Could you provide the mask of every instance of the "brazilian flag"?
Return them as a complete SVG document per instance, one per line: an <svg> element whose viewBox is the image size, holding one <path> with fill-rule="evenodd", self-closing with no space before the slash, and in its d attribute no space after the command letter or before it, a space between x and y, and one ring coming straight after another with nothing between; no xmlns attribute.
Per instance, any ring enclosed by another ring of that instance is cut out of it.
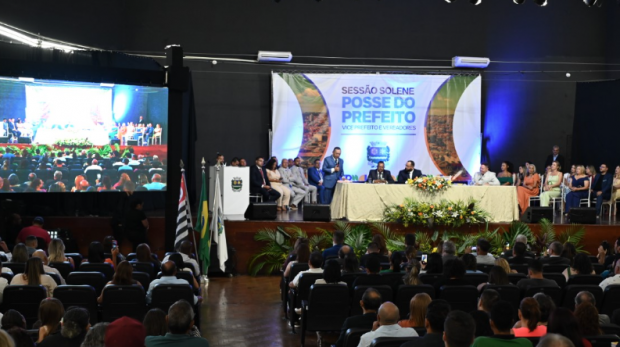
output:
<svg viewBox="0 0 620 347"><path fill-rule="evenodd" d="M210 263L211 236L208 229L208 198L206 192L206 181L204 169L202 175L202 186L198 214L198 219L196 228L200 233L200 245L199 254L203 264L203 274L207 275Z"/></svg>

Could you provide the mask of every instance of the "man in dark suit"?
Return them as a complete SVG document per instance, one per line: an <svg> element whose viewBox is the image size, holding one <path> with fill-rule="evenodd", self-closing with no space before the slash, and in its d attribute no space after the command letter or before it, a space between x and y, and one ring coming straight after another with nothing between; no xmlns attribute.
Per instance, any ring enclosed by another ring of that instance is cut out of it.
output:
<svg viewBox="0 0 620 347"><path fill-rule="evenodd" d="M444 347L443 335L444 329L444 323L451 309L450 304L445 300L439 299L435 299L428 305L424 323L426 330L426 334L422 337L414 339L413 340L402 345L401 347Z"/></svg>
<svg viewBox="0 0 620 347"><path fill-rule="evenodd" d="M316 159L314 163L314 167L308 168L308 181L310 185L316 187L317 191L317 199L319 204L324 204L324 195L325 189L322 171L320 167L320 160Z"/></svg>
<svg viewBox="0 0 620 347"><path fill-rule="evenodd" d="M414 179L423 176L421 170L416 170L414 161L410 160L406 163L405 169L400 171L398 175L397 183L405 184L406 183L408 179Z"/></svg>
<svg viewBox="0 0 620 347"><path fill-rule="evenodd" d="M383 161L379 161L377 165L377 170L370 170L367 178L367 182L374 183L372 182L379 183L395 183L389 170L385 170L385 165Z"/></svg>
<svg viewBox="0 0 620 347"><path fill-rule="evenodd" d="M336 256L337 258L339 250L343 247L344 243L344 236L345 238L344 232L340 230L336 230L333 234L333 246L324 250L322 254L324 261L327 261L327 258Z"/></svg>
<svg viewBox="0 0 620 347"><path fill-rule="evenodd" d="M570 265L570 260L561 256L563 249L562 243L555 241L550 244L548 249L549 251L549 257L541 257L540 260L543 265Z"/></svg>
<svg viewBox="0 0 620 347"><path fill-rule="evenodd" d="M149 144L150 138L152 137L154 130L151 123L149 123L144 130L143 135L143 140L142 142L143 146L148 146Z"/></svg>
<svg viewBox="0 0 620 347"><path fill-rule="evenodd" d="M360 302L363 313L362 315L354 316L347 318L344 322L340 336L335 345L338 347L344 346L345 339L347 330L353 328L368 329L370 332L377 317L377 311L380 306L382 301L380 292L373 288L368 288L364 293Z"/></svg>
<svg viewBox="0 0 620 347"><path fill-rule="evenodd" d="M257 157L254 166L250 167L250 192L253 194L262 194L264 201L276 201L280 197L280 193L270 187L267 174L263 166L264 161L262 157Z"/></svg>
<svg viewBox="0 0 620 347"><path fill-rule="evenodd" d="M510 264L529 265L533 260L533 258L525 257L526 249L527 248L525 244L521 242L516 242L513 248L513 257L508 260L509 265Z"/></svg>
<svg viewBox="0 0 620 347"><path fill-rule="evenodd" d="M609 200L611 196L613 184L613 175L609 172L607 164L602 163L599 169L600 173L596 175L592 183L592 187L591 188L592 192L591 196L596 198L596 204L597 218L600 216L602 204L604 200Z"/></svg>
<svg viewBox="0 0 620 347"><path fill-rule="evenodd" d="M139 121L136 123L139 124L145 125L146 123L143 117L144 116L139 116Z"/></svg>
<svg viewBox="0 0 620 347"><path fill-rule="evenodd" d="M15 139L18 139L20 137L21 133L21 132L17 130L17 127L14 121L14 118L9 118L8 126L9 128L9 132L13 135Z"/></svg>
<svg viewBox="0 0 620 347"><path fill-rule="evenodd" d="M325 158L323 164L322 170L324 175L324 181L323 185L325 186L324 201L325 204L330 204L333 198L334 193L336 185L338 181L344 179L344 161L340 158L341 152L340 146L333 149L332 155Z"/></svg>
<svg viewBox="0 0 620 347"><path fill-rule="evenodd" d="M391 286L392 282L390 278L385 276L380 275L381 268L381 264L378 257L370 257L366 262L365 269L366 275L357 276L351 288L355 288L356 286L367 285L373 286L374 285L386 285Z"/></svg>
<svg viewBox="0 0 620 347"><path fill-rule="evenodd" d="M554 161L558 161L559 165L560 164L561 168L565 169L564 162L565 164L564 157L558 153L561 151L558 145L554 145L552 149L552 154L548 156L545 162L545 165L543 170L551 166L551 165Z"/></svg>

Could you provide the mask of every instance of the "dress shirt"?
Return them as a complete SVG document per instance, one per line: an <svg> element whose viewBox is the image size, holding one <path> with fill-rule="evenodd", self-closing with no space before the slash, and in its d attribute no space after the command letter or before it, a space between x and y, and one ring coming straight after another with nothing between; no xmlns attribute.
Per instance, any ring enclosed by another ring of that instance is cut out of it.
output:
<svg viewBox="0 0 620 347"><path fill-rule="evenodd" d="M418 335L416 331L412 328L403 328L396 324L391 325L384 325L380 326L377 330L369 332L361 336L360 342L358 347L368 347L372 342L375 338L382 337L417 337Z"/></svg>
<svg viewBox="0 0 620 347"><path fill-rule="evenodd" d="M261 175L263 181L263 185L260 187L263 188L266 184L267 186L264 174L262 167L258 166L257 167Z"/></svg>
<svg viewBox="0 0 620 347"><path fill-rule="evenodd" d="M476 256L477 264L494 265L496 260L494 256L490 254L485 254L487 255L478 255Z"/></svg>
<svg viewBox="0 0 620 347"><path fill-rule="evenodd" d="M602 289L604 291L608 285L615 285L620 284L620 274L617 274L612 277L610 277L602 281L599 285Z"/></svg>
<svg viewBox="0 0 620 347"><path fill-rule="evenodd" d="M497 178L495 173L490 171L487 171L484 175L479 172L475 173L473 180L473 183L479 185L483 185L488 184L494 186L499 186L500 184L499 180Z"/></svg>
<svg viewBox="0 0 620 347"><path fill-rule="evenodd" d="M159 279L156 279L151 282L149 286L148 290L146 294L146 300L147 304L150 304L152 296L152 291L155 287L156 285L161 284L184 284L192 286L190 285L192 284L188 283L185 279L178 279L177 277L173 276L163 276ZM194 295L194 305L198 302L198 298Z"/></svg>
<svg viewBox="0 0 620 347"><path fill-rule="evenodd" d="M198 264L196 260L183 253L180 253L183 259L183 262L187 264L191 264L194 269L193 274L194 272L195 276L199 276L200 274L200 269ZM169 256L167 256L163 259L162 264L169 260Z"/></svg>
<svg viewBox="0 0 620 347"><path fill-rule="evenodd" d="M319 268L311 268L311 269L299 272L293 280L292 282L296 288L298 286L300 277L302 273L323 273L323 269Z"/></svg>

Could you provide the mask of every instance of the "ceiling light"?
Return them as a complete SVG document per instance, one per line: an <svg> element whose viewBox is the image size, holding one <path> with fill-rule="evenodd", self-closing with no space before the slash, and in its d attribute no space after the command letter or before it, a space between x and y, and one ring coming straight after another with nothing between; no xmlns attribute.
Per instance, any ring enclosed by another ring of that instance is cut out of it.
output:
<svg viewBox="0 0 620 347"><path fill-rule="evenodd" d="M547 6L548 4L548 0L534 0L535 3L540 6Z"/></svg>
<svg viewBox="0 0 620 347"><path fill-rule="evenodd" d="M524 3L526 1L524 0L513 0L514 3L518 5L520 5Z"/></svg>
<svg viewBox="0 0 620 347"><path fill-rule="evenodd" d="M600 7L602 6L603 0L584 0L584 3L589 7L595 6Z"/></svg>
<svg viewBox="0 0 620 347"><path fill-rule="evenodd" d="M480 5L482 2L482 0L470 0L470 3L474 5Z"/></svg>
<svg viewBox="0 0 620 347"><path fill-rule="evenodd" d="M450 4L455 2L457 0L445 0L447 3L451 3Z"/></svg>
<svg viewBox="0 0 620 347"><path fill-rule="evenodd" d="M259 51L258 53L258 57L257 61L260 62L289 62L291 61L293 56L291 52L284 52L264 51Z"/></svg>

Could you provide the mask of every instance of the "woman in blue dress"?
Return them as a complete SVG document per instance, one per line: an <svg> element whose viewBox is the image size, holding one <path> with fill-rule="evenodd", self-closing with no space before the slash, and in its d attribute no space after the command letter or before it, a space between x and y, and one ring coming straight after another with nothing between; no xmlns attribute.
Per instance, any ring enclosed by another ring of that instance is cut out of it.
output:
<svg viewBox="0 0 620 347"><path fill-rule="evenodd" d="M576 166L576 171L575 175L571 177L570 186L569 185L570 192L566 196L565 212L567 215L571 208L575 207L579 207L581 199L586 199L588 196L588 191L590 187L590 181L589 177L585 173L585 169L583 165Z"/></svg>

